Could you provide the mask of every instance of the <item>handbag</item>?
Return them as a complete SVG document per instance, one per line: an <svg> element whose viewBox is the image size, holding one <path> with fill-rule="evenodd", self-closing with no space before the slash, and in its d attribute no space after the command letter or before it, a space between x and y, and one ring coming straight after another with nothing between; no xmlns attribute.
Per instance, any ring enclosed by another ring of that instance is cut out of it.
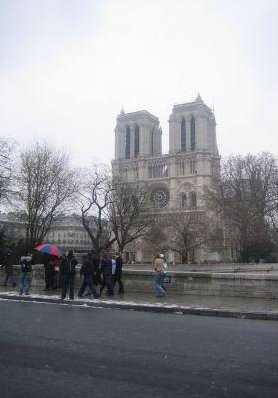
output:
<svg viewBox="0 0 278 398"><path fill-rule="evenodd" d="M172 277L167 275L163 275L162 279L162 283L171 283L171 279Z"/></svg>

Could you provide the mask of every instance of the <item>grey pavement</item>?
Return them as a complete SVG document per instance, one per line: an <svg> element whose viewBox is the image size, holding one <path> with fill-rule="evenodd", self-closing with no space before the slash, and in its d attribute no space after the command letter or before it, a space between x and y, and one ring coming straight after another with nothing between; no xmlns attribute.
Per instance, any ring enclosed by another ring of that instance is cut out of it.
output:
<svg viewBox="0 0 278 398"><path fill-rule="evenodd" d="M122 397L143 398L277 398L278 387L277 374L278 359L277 330L277 322L257 320L246 320L173 314L130 311L122 311L104 308L88 308L68 305L1 300L0 307L0 374L1 398L70 398L74 397L91 398Z"/></svg>
<svg viewBox="0 0 278 398"><path fill-rule="evenodd" d="M112 297L107 297L104 293L100 299L94 299L92 295L80 300L77 296L77 290L75 293L75 301L67 300L62 301L60 298L60 290L45 292L41 287L32 287L30 291L30 296L19 296L17 288L7 287L0 286L0 299L9 299L31 301L49 302L66 304L116 308L153 312L172 312L184 314L188 314L203 315L221 317L272 320L278 320L278 299L272 299L247 298L235 297L209 296L200 296L168 294L162 298L158 298L151 292L149 293L127 292L123 295L116 294Z"/></svg>

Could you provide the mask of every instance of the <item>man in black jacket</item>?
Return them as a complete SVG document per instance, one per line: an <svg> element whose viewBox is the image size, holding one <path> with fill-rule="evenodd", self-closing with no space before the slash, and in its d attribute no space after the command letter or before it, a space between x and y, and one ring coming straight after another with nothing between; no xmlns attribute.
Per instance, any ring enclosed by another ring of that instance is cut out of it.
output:
<svg viewBox="0 0 278 398"><path fill-rule="evenodd" d="M123 261L120 253L116 251L116 255L115 259L116 263L116 267L115 272L113 276L113 285L115 288L115 284L118 283L119 287L118 293L120 294L124 294L124 289L122 279L122 271Z"/></svg>
<svg viewBox="0 0 278 398"><path fill-rule="evenodd" d="M82 298L85 290L87 286L88 286L94 296L94 298L96 298L100 297L94 285L93 277L95 273L94 260L93 255L90 251L86 257L84 262L80 270L80 276L83 276L84 279L78 294L78 297Z"/></svg>
<svg viewBox="0 0 278 398"><path fill-rule="evenodd" d="M76 272L75 268L78 262L77 261L75 257L74 258L73 250L69 250L68 255L63 257L60 268L61 272L62 280L62 293L61 297L63 300L66 296L68 287L69 287L69 297L72 301L74 298L74 281Z"/></svg>

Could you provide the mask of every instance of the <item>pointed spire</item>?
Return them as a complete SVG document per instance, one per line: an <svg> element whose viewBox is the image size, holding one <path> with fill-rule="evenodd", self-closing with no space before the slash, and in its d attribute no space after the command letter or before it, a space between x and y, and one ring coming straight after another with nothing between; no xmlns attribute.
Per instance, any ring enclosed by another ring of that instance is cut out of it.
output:
<svg viewBox="0 0 278 398"><path fill-rule="evenodd" d="M195 102L199 102L203 103L203 101L199 93L198 92L197 98L196 96Z"/></svg>
<svg viewBox="0 0 278 398"><path fill-rule="evenodd" d="M125 114L125 111L122 105L120 112L121 115Z"/></svg>

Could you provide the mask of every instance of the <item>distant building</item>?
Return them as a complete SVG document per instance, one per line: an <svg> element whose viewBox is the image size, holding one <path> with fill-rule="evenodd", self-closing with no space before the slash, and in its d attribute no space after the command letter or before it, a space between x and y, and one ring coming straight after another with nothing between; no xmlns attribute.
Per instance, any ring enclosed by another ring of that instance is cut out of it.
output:
<svg viewBox="0 0 278 398"><path fill-rule="evenodd" d="M5 235L8 241L12 243L15 243L24 238L25 234L25 226L24 222L22 222L16 217L15 213L0 213L0 228L4 230L5 231Z"/></svg>
<svg viewBox="0 0 278 398"><path fill-rule="evenodd" d="M216 136L216 123L214 113L203 101L199 94L195 101L174 106L169 119L169 154L162 154L162 133L158 118L145 110L130 113L126 113L122 110L118 116L115 131L115 159L112 163L113 172L114 176L120 176L123 182L130 183L144 182L148 185L153 206L153 212L154 222L161 227L167 237L171 232L168 226L172 217L182 217L189 212L208 213L203 196L206 186L210 185L212 176L219 171L219 155ZM154 248L149 245L148 239L134 241L126 247L125 260L141 262L151 261L155 253ZM209 247L206 251L202 248L197 254L197 261L205 261L209 254ZM169 261L180 261L176 253L169 251L168 256Z"/></svg>
<svg viewBox="0 0 278 398"><path fill-rule="evenodd" d="M68 216L62 216L53 223L49 233L45 236L44 242L49 242L58 246L65 252L72 248L76 252L86 252L92 249L92 244L88 234L79 218L73 214ZM25 224L19 220L14 213L6 214L1 212L0 217L0 227L5 230L8 241L16 243L17 242L25 237Z"/></svg>
<svg viewBox="0 0 278 398"><path fill-rule="evenodd" d="M92 249L92 242L79 217L74 215L70 215L68 216L64 216L54 221L48 234L46 235L45 242L50 242L58 246L65 252L72 248L76 252L86 252Z"/></svg>

